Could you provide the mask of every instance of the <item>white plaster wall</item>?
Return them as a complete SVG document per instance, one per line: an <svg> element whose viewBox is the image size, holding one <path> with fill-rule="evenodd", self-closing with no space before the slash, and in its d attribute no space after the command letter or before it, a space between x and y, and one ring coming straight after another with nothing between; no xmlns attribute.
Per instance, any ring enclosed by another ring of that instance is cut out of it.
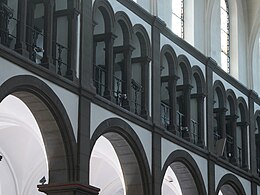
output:
<svg viewBox="0 0 260 195"><path fill-rule="evenodd" d="M129 124L138 136L142 144L147 157L150 168L151 171L152 150L152 135L150 132L143 128L119 116L93 103L91 103L91 117L90 134L91 138L95 130L98 126L100 124L105 120L111 118L115 118L115 117L123 120Z"/></svg>
<svg viewBox="0 0 260 195"><path fill-rule="evenodd" d="M221 167L217 165L215 165L215 191L222 177L226 175L227 174L231 174L237 177L241 183L244 189L246 194L251 194L251 185L250 181L247 180L227 170L222 167Z"/></svg>
<svg viewBox="0 0 260 195"><path fill-rule="evenodd" d="M260 30L254 44L254 47L252 55L252 63L253 69L252 73L253 87L252 87L259 95L260 93L260 87L259 80L260 64L260 47L259 49L260 43Z"/></svg>
<svg viewBox="0 0 260 195"><path fill-rule="evenodd" d="M260 105L259 105L256 103L254 103L254 113L258 110L260 110Z"/></svg>
<svg viewBox="0 0 260 195"><path fill-rule="evenodd" d="M260 186L257 186L257 195L260 195Z"/></svg>
<svg viewBox="0 0 260 195"><path fill-rule="evenodd" d="M208 193L208 171L207 166L208 168L207 160L199 156L194 153L189 151L186 149L163 138L162 137L161 144L162 150L161 169L162 169L165 162L169 155L173 152L177 150L182 150L188 152L196 162L199 168L203 178L206 190ZM195 177L194 179L196 179Z"/></svg>
<svg viewBox="0 0 260 195"><path fill-rule="evenodd" d="M2 71L1 73L0 80L0 85L1 85L7 80L15 76L22 75L31 75L36 77L40 79L48 85L56 94L59 98L64 106L66 111L68 115L73 128L75 139L77 139L78 125L78 107L79 99L77 95L43 78L28 71L0 57L0 67Z"/></svg>
<svg viewBox="0 0 260 195"><path fill-rule="evenodd" d="M183 49L181 48L166 37L165 36L161 34L160 38L161 48L165 45L167 44L171 45L175 52L178 57L179 55L183 54L188 58L192 68L193 65L196 65L200 67L202 72L203 72L205 78L205 65L198 60L194 57L188 53Z"/></svg>
<svg viewBox="0 0 260 195"><path fill-rule="evenodd" d="M148 12L151 12L151 1L149 0L133 0L138 4L144 9Z"/></svg>
<svg viewBox="0 0 260 195"><path fill-rule="evenodd" d="M172 13L172 0L159 0L161 1L157 1L158 15L159 18L163 20L166 24L166 26L170 29L172 29L173 28L172 23L172 17L171 19Z"/></svg>
<svg viewBox="0 0 260 195"><path fill-rule="evenodd" d="M211 18L210 25L210 29L209 33L210 35L209 39L211 42L209 49L210 53L209 51L210 58L211 57L217 62L220 67L221 65L221 57L220 53L221 49L220 28L220 5L219 1L214 1L212 9Z"/></svg>

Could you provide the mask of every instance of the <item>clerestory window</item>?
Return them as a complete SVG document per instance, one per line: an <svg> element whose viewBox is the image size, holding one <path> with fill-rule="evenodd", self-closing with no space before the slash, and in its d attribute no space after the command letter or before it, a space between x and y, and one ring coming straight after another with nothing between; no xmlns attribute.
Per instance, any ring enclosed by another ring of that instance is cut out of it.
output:
<svg viewBox="0 0 260 195"><path fill-rule="evenodd" d="M172 0L172 29L175 34L182 38L184 38L184 0Z"/></svg>
<svg viewBox="0 0 260 195"><path fill-rule="evenodd" d="M221 0L220 8L221 20L221 63L222 69L226 71L228 73L230 73L230 21L229 10L228 1L226 0Z"/></svg>

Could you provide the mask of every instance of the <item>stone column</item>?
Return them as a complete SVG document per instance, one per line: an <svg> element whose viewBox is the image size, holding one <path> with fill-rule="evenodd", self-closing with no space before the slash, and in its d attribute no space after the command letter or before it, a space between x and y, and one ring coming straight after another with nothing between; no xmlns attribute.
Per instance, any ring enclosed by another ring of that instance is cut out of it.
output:
<svg viewBox="0 0 260 195"><path fill-rule="evenodd" d="M41 61L41 65L48 69L52 72L56 72L55 66L53 64L52 54L53 38L53 19L54 5L54 1L50 0L45 0L44 3L44 41L43 45L44 49L43 57Z"/></svg>
<svg viewBox="0 0 260 195"><path fill-rule="evenodd" d="M26 57L30 56L26 48L26 32L27 14L27 0L19 0L18 3L17 23L17 32L16 39L15 50L22 55Z"/></svg>

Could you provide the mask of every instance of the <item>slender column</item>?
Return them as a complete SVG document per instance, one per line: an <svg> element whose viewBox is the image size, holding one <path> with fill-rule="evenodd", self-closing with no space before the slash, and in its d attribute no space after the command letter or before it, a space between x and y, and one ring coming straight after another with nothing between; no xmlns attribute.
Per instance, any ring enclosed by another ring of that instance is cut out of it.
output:
<svg viewBox="0 0 260 195"><path fill-rule="evenodd" d="M72 12L68 17L69 22L68 35L69 35L68 40L68 60L66 74L65 76L71 80L75 80L74 79L76 75L77 49L78 45L77 44L77 39L78 33L77 35L78 25L78 18L79 12L75 7L74 9L73 7Z"/></svg>
<svg viewBox="0 0 260 195"><path fill-rule="evenodd" d="M240 157L241 159L241 165L244 170L248 171L249 167L248 166L248 155L247 153L248 149L247 138L248 136L247 131L248 123L246 122L241 122L236 125L241 128L242 136L242 145Z"/></svg>
<svg viewBox="0 0 260 195"><path fill-rule="evenodd" d="M177 81L179 78L178 76L174 75L175 76L171 76L169 80L169 94L171 110L170 111L170 121L169 130L173 132L173 133L177 135L179 131L178 132L177 125L177 112L176 107L177 103L176 94L176 89Z"/></svg>
<svg viewBox="0 0 260 195"><path fill-rule="evenodd" d="M256 125L255 127L256 120L255 122L254 104L255 100L259 99L258 98L258 96L256 92L252 90L249 93L248 97L249 111L249 145L250 156L250 171L257 179L258 177L257 167L256 160L257 159L256 152L255 131Z"/></svg>
<svg viewBox="0 0 260 195"><path fill-rule="evenodd" d="M108 99L113 101L114 100L113 93L113 82L114 78L113 74L114 58L114 54L113 49L114 39L117 37L111 33L107 35L105 42L105 67L106 71L105 82L105 86L104 97Z"/></svg>
<svg viewBox="0 0 260 195"><path fill-rule="evenodd" d="M213 72L211 67L216 66L217 66L216 62L211 58L208 58L208 60L206 68L206 92L207 96L206 101L206 121L207 121L206 125L207 141L206 143L210 153L214 153L215 152L214 141L214 137L213 120L214 116L213 109L213 95L214 93L212 89L213 83Z"/></svg>
<svg viewBox="0 0 260 195"><path fill-rule="evenodd" d="M43 57L41 61L41 65L49 69L50 71L55 72L56 72L55 67L52 62L53 62L52 56L53 34L53 19L54 5L54 1L50 0L45 0L44 3L44 45L43 43L44 50Z"/></svg>
<svg viewBox="0 0 260 195"><path fill-rule="evenodd" d="M191 128L191 121L190 108L190 104L191 92L192 86L190 85L185 85L183 90L184 98L184 127L187 127L187 130L183 132L183 138L189 141L191 141L191 136L190 132Z"/></svg>
<svg viewBox="0 0 260 195"><path fill-rule="evenodd" d="M29 56L29 54L26 48L26 30L27 12L27 0L19 0L18 3L17 23L17 30L16 41L15 50L19 53L27 57Z"/></svg>
<svg viewBox="0 0 260 195"><path fill-rule="evenodd" d="M123 80L125 81L123 84L122 92L124 95L125 93L127 98L122 100L124 101L122 103L125 109L130 110L130 102L128 101L132 101L131 87L132 69L131 58L132 52L134 48L130 45L127 46L125 46L123 55L124 55Z"/></svg>
<svg viewBox="0 0 260 195"><path fill-rule="evenodd" d="M141 94L141 115L142 117L147 119L148 115L149 101L149 66L151 59L147 57L141 65L141 81L142 85Z"/></svg>
<svg viewBox="0 0 260 195"><path fill-rule="evenodd" d="M204 148L205 146L205 141L204 139L205 135L204 124L204 102L205 94L199 94L199 96L197 98L197 102L198 118L198 143L197 143L200 147Z"/></svg>

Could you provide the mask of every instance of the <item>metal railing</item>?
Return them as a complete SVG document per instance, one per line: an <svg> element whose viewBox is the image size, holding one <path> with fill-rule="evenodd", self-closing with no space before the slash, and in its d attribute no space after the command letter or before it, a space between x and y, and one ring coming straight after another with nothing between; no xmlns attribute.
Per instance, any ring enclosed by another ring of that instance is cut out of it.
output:
<svg viewBox="0 0 260 195"><path fill-rule="evenodd" d="M170 124L170 115L171 107L168 105L162 102L161 103L161 121L163 125L167 130Z"/></svg>
<svg viewBox="0 0 260 195"><path fill-rule="evenodd" d="M30 59L35 62L35 63L40 64L43 56L44 52L43 44L45 36L44 35L41 30L36 27L31 27L33 26L26 25L26 29L27 33L26 43L27 49L29 53L29 59Z"/></svg>
<svg viewBox="0 0 260 195"><path fill-rule="evenodd" d="M125 94L123 94L122 89L123 85L125 81L124 81L121 79L115 76L113 76L114 78L114 88L113 93L116 100L116 104L120 106L123 106L123 101L127 99L127 95Z"/></svg>
<svg viewBox="0 0 260 195"><path fill-rule="evenodd" d="M54 59L53 60L56 66L56 70L58 75L64 75L68 67L67 64L68 50L68 48L61 44L56 42L53 42L53 43L55 47L56 56L52 58Z"/></svg>
<svg viewBox="0 0 260 195"><path fill-rule="evenodd" d="M134 80L132 78L131 83L131 88L133 93L133 97L131 101L133 106L133 110L135 114L140 115L141 113L142 106L141 103L142 89L142 85L138 83Z"/></svg>
<svg viewBox="0 0 260 195"><path fill-rule="evenodd" d="M38 64L42 63L42 59L44 54L44 49L43 45L44 41L47 37L44 34L43 30L35 26L31 26L27 24L21 24L19 20L18 20L13 16L14 11L4 3L0 1L0 43L11 49L15 49L15 47L17 36L17 28L18 24L26 26L26 40L25 42L28 53L28 58ZM56 67L56 73L63 76L68 68L67 64L68 54L69 53L68 48L61 44L57 42L53 41L53 47L55 50L53 57L53 62Z"/></svg>
<svg viewBox="0 0 260 195"><path fill-rule="evenodd" d="M15 35L16 29L17 19L15 19L13 14L14 12L14 10L13 10L4 3L2 2L0 2L0 36L1 44L5 45L7 47L14 49L14 44L12 44L12 42L16 43L16 33ZM13 32L10 32L10 29L13 29ZM14 28L11 28L12 27Z"/></svg>
<svg viewBox="0 0 260 195"><path fill-rule="evenodd" d="M199 135L198 134L199 129L198 128L198 124L199 126L198 122L192 119L191 120L191 127L190 131L191 141L192 143L197 144L198 142Z"/></svg>
<svg viewBox="0 0 260 195"><path fill-rule="evenodd" d="M105 88L105 79L106 71L103 67L105 66L103 65L94 65L94 82L96 89L96 93L101 96L105 95L104 94Z"/></svg>

